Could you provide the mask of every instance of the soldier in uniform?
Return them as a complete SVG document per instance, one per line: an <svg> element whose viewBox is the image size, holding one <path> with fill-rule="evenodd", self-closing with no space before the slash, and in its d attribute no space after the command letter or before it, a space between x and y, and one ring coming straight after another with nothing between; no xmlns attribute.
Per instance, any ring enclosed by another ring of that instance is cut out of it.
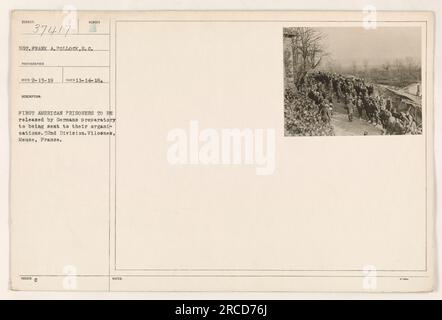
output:
<svg viewBox="0 0 442 320"><path fill-rule="evenodd" d="M354 101L350 96L349 94L345 94L344 99L345 105L347 112L349 121L352 122L353 118L354 104L353 106Z"/></svg>
<svg viewBox="0 0 442 320"><path fill-rule="evenodd" d="M356 106L358 111L359 119L362 119L363 111L363 103L361 98L359 97L355 98L357 99L356 102Z"/></svg>
<svg viewBox="0 0 442 320"><path fill-rule="evenodd" d="M340 102L341 100L342 94L341 85L338 81L337 90L337 101Z"/></svg>
<svg viewBox="0 0 442 320"><path fill-rule="evenodd" d="M371 96L372 96L374 92L374 88L373 84L370 84L367 89L368 91L368 95Z"/></svg>
<svg viewBox="0 0 442 320"><path fill-rule="evenodd" d="M328 102L330 116L334 115L333 114L333 110L334 106L331 98Z"/></svg>
<svg viewBox="0 0 442 320"><path fill-rule="evenodd" d="M371 100L373 111L373 121L372 121L375 125L379 125L378 124L380 120L379 118L380 114L380 105L377 100L372 97L371 96Z"/></svg>
<svg viewBox="0 0 442 320"><path fill-rule="evenodd" d="M319 112L318 112L321 118L321 120L327 123L331 121L331 117L329 109L329 105L327 102L327 100L324 100L320 103L319 108Z"/></svg>
<svg viewBox="0 0 442 320"><path fill-rule="evenodd" d="M392 111L392 103L391 98L388 98L386 102L386 110L390 112Z"/></svg>

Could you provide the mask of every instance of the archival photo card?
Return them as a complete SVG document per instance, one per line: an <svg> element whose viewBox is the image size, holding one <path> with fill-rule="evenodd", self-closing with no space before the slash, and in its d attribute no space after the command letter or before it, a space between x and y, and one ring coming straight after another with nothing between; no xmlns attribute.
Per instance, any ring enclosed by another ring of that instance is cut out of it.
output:
<svg viewBox="0 0 442 320"><path fill-rule="evenodd" d="M10 172L11 289L27 291L119 291L278 292L311 291L412 292L431 291L435 285L434 224L433 68L434 20L430 12L238 11L17 11L11 12L10 77Z"/></svg>

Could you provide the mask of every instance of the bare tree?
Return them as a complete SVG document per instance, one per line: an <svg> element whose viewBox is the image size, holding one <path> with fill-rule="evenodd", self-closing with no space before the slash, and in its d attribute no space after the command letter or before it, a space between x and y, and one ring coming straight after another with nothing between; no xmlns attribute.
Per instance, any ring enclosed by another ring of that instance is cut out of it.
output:
<svg viewBox="0 0 442 320"><path fill-rule="evenodd" d="M316 29L304 27L294 27L292 28L284 28L284 38L290 40L291 49L292 55L291 59L292 63L293 83L297 86L309 71L319 66L324 56L328 54L323 46L322 41L324 37L323 33Z"/></svg>
<svg viewBox="0 0 442 320"><path fill-rule="evenodd" d="M368 77L369 69L369 63L367 59L364 59L363 64L363 73L365 77Z"/></svg>
<svg viewBox="0 0 442 320"><path fill-rule="evenodd" d="M407 57L406 59L405 57L405 61L404 63L406 66L409 77L410 76L414 75L419 69L419 64L415 59L411 57Z"/></svg>
<svg viewBox="0 0 442 320"><path fill-rule="evenodd" d="M389 61L387 61L382 64L382 68L385 72L389 72L391 68L391 65Z"/></svg>
<svg viewBox="0 0 442 320"><path fill-rule="evenodd" d="M351 67L351 74L356 75L354 76L358 75L358 67L356 61L353 61Z"/></svg>

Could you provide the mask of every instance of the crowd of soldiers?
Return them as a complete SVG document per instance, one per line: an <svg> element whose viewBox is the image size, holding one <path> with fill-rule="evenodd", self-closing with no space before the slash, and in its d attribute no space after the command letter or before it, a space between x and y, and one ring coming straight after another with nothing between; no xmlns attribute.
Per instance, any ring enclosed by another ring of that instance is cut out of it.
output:
<svg viewBox="0 0 442 320"><path fill-rule="evenodd" d="M394 107L390 98L386 99L381 95L376 95L374 85L365 83L362 79L354 77L347 77L338 74L326 72L318 72L307 75L301 82L298 87L299 91L313 101L318 107L318 113L323 122L330 122L333 114L333 102L344 103L349 122L353 121L355 110L359 119L364 119L372 124L381 126L385 134L415 134L419 133L419 129L415 120L409 110L405 112L398 112L396 107Z"/></svg>

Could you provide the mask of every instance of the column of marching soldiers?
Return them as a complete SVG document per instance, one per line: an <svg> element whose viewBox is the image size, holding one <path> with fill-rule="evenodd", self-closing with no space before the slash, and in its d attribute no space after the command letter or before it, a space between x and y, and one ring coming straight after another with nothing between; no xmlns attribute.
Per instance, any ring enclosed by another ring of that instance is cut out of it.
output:
<svg viewBox="0 0 442 320"><path fill-rule="evenodd" d="M398 112L390 98L385 99L382 95L375 95L374 85L365 83L363 79L352 77L348 77L338 74L326 72L316 72L306 76L300 84L298 88L301 94L305 95L316 104L321 119L325 122L330 122L333 114L333 102L344 103L349 122L353 121L355 111L359 119L364 119L374 125L382 126L383 134L416 134L421 133L416 121L410 112L410 109L405 112Z"/></svg>

